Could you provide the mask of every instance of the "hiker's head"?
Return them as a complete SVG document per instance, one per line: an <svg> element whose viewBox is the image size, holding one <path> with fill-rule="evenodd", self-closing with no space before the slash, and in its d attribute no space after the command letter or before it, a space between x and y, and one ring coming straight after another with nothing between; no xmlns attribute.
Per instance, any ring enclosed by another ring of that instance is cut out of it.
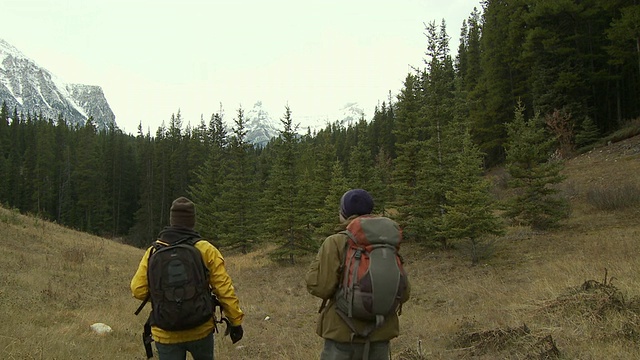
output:
<svg viewBox="0 0 640 360"><path fill-rule="evenodd" d="M346 192L342 197L340 203L340 215L345 219L346 219L353 215L364 215L369 214L373 211L374 203L370 194L366 191L362 189L353 189Z"/></svg>
<svg viewBox="0 0 640 360"><path fill-rule="evenodd" d="M195 228L195 216L196 212L194 203L185 197L180 197L173 201L170 211L170 225L175 226L180 226L190 228Z"/></svg>

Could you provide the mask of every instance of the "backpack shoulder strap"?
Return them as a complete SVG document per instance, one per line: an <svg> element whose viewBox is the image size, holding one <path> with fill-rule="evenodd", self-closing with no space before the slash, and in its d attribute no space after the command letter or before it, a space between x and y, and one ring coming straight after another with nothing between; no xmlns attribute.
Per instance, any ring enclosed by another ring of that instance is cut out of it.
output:
<svg viewBox="0 0 640 360"><path fill-rule="evenodd" d="M171 246L181 244L196 245L194 244L201 240L202 240L202 238L190 236L186 236L182 238L181 238L176 241L167 245ZM162 242L165 244L167 243Z"/></svg>
<svg viewBox="0 0 640 360"><path fill-rule="evenodd" d="M153 254L160 248L164 246L166 246L165 243L158 244L159 239L158 239L152 243L149 251L149 255L147 259L147 268L150 259ZM139 315L139 314L145 306L150 299L150 293L148 293L144 300L141 303L137 309L134 313L135 315Z"/></svg>
<svg viewBox="0 0 640 360"><path fill-rule="evenodd" d="M348 239L345 243L345 247L344 247L342 256L340 264L339 271L340 275L344 271L347 254L349 247L350 247L349 240L350 239L356 243L357 245L357 241L353 238L353 236L349 231L345 230L338 233L341 234L346 235Z"/></svg>
<svg viewBox="0 0 640 360"><path fill-rule="evenodd" d="M176 241L171 243L164 241L161 239L156 239L152 244L153 249L152 252L159 250L159 249L177 245L182 244L186 244L190 245L195 246L196 243L203 239L199 237L187 236L182 238L181 238Z"/></svg>
<svg viewBox="0 0 640 360"><path fill-rule="evenodd" d="M349 246L349 242L348 239L345 243L345 245L341 259L340 265L338 269L339 278L342 279L343 274L345 267L346 258ZM318 313L321 313L322 311L326 306L329 300L327 299L323 299L318 311ZM348 231L344 230L339 232L338 233L338 234L342 234L350 238L351 236ZM341 279L339 286L342 286L342 281Z"/></svg>
<svg viewBox="0 0 640 360"><path fill-rule="evenodd" d="M179 240L181 243L185 243L193 246L200 241L204 239L203 238L197 237L187 237L189 238Z"/></svg>

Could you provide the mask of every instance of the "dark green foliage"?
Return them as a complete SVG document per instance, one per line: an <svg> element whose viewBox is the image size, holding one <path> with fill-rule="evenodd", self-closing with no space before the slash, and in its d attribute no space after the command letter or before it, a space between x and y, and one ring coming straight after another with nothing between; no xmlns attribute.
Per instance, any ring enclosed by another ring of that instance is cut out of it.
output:
<svg viewBox="0 0 640 360"><path fill-rule="evenodd" d="M284 116L281 120L283 127L278 138L275 143L273 165L266 191L266 206L268 219L267 226L274 242L280 245L270 254L276 261L285 261L291 264L295 262L296 256L314 251L315 247L312 242L312 231L310 227L310 205L309 189L304 186L305 181L311 182L311 175L309 171L299 171L300 167L297 156L300 145L289 107L287 107Z"/></svg>
<svg viewBox="0 0 640 360"><path fill-rule="evenodd" d="M581 123L577 132L575 136L575 143L578 149L583 148L587 146L595 143L600 138L600 134L599 130L596 125L590 117L586 116Z"/></svg>
<svg viewBox="0 0 640 360"><path fill-rule="evenodd" d="M5 101L0 108L0 174L4 174L0 179L0 203L4 202L9 196L10 190L8 181L9 177L10 165L8 160L11 148L12 142L9 125L9 111Z"/></svg>
<svg viewBox="0 0 640 360"><path fill-rule="evenodd" d="M376 156L373 170L373 174L368 187L369 192L374 195L375 212L380 214L383 216L389 216L388 209L389 204L393 201L394 198L392 172L393 168L392 159L384 148L380 148Z"/></svg>
<svg viewBox="0 0 640 360"><path fill-rule="evenodd" d="M520 61L521 47L525 37L525 27L523 17L526 8L524 0L489 0L483 2L482 31L480 42L480 64L481 70L477 84L470 92L470 115L472 133L475 142L479 144L481 151L486 154L486 166L492 166L500 163L504 160L503 144L507 137L505 126L511 119L512 110L518 98L524 99L528 98L525 66Z"/></svg>
<svg viewBox="0 0 640 360"><path fill-rule="evenodd" d="M472 141L468 130L464 130L464 133L460 134L461 145L459 151L455 153L456 159L452 165L453 179L452 189L446 192L447 201L444 206L443 225L440 231L440 237L450 240L462 242L463 246L468 252L474 265L483 257L490 254L486 251L491 250L492 240L491 236L503 234L504 225L495 213L496 208L490 192L490 182L482 177L482 155Z"/></svg>
<svg viewBox="0 0 640 360"><path fill-rule="evenodd" d="M393 160L394 191L397 197L394 204L398 212L397 219L404 228L404 237L408 240L424 240L417 227L412 227L416 214L419 209L419 202L416 196L415 188L418 184L418 175L420 167L420 149L424 144L426 137L425 125L421 120L420 113L423 101L423 97L420 86L420 79L423 74L409 74L406 79L404 87L398 97L396 125L394 131L396 138L396 147L397 157Z"/></svg>
<svg viewBox="0 0 640 360"><path fill-rule="evenodd" d="M371 189L374 174L373 163L373 158L369 147L366 142L367 138L365 131L367 125L365 121L361 120L355 128L356 135L355 139L351 142L350 155L348 161L348 170L346 174L350 187L351 188Z"/></svg>
<svg viewBox="0 0 640 360"><path fill-rule="evenodd" d="M604 144L608 144L613 143L627 139L635 136L640 135L640 118L638 118L625 123L619 129L604 137L600 139L599 143Z"/></svg>
<svg viewBox="0 0 640 360"><path fill-rule="evenodd" d="M195 171L195 183L189 187L189 192L193 200L197 207L198 215L198 228L203 236L211 240L215 243L219 242L222 231L221 224L219 217L222 210L222 205L220 202L223 189L222 186L228 165L227 154L228 134L223 122L223 116L220 112L211 116L209 126L206 132L205 143L207 146L204 153L206 157L204 161Z"/></svg>
<svg viewBox="0 0 640 360"><path fill-rule="evenodd" d="M217 218L220 224L220 241L222 245L240 249L244 253L249 252L258 238L258 212L257 203L258 191L254 175L255 153L252 152L252 145L247 142L246 137L247 131L245 127L246 123L243 110L239 109L234 120L235 125L232 129L232 134L229 145L229 151L227 157L228 165L220 193L220 205Z"/></svg>
<svg viewBox="0 0 640 360"><path fill-rule="evenodd" d="M385 151L391 158L395 158L395 147L396 141L394 132L395 122L393 103L390 96L389 102L383 102L380 106L376 106L373 117L369 126L367 136L371 143L370 151L374 154L381 148L385 149Z"/></svg>
<svg viewBox="0 0 640 360"><path fill-rule="evenodd" d="M131 229L129 233L129 242L134 245L141 247L148 245L152 242L160 227L158 223L157 210L157 202L154 196L155 192L156 157L155 152L155 142L148 133L144 135L141 124L138 129L138 133L135 140L136 166L138 170L137 183L140 184L139 191L137 196L138 206L134 216L135 220L135 224Z"/></svg>
<svg viewBox="0 0 640 360"><path fill-rule="evenodd" d="M517 195L509 200L505 216L523 225L528 225L535 229L545 230L556 226L560 220L568 215L568 205L565 199L558 196L558 190L552 187L562 181L563 177L560 173L562 166L561 162L552 158L554 139L546 133L543 122L537 115L529 120L525 120L523 104L519 104L515 112L515 120L507 126L509 137L506 146L507 159L506 168L511 176L510 187L517 189Z"/></svg>
<svg viewBox="0 0 640 360"><path fill-rule="evenodd" d="M450 190L451 182L451 166L455 147L460 146L451 135L455 93L454 88L454 70L448 47L448 38L444 21L439 27L432 22L426 27L427 43L427 70L409 76L398 102L398 126L394 180L399 214L398 220L404 228L408 239L413 239L425 245L439 244L447 248L447 239L441 236L442 222L446 200L446 192Z"/></svg>
<svg viewBox="0 0 640 360"><path fill-rule="evenodd" d="M329 132L321 131L313 139L308 136L303 137L302 144L305 156L301 164L308 173L309 171L312 178L310 183L304 185L310 187L310 191L306 195L310 197L311 208L310 219L311 225L315 232L317 228L323 226L326 220L323 216L321 209L325 206L325 199L330 190L333 179L332 174L334 164L336 156L335 146L331 141ZM340 165L340 171L342 171L342 165Z"/></svg>
<svg viewBox="0 0 640 360"><path fill-rule="evenodd" d="M316 234L318 234L321 239L334 233L337 225L339 224L339 217L340 201L343 194L350 189L347 183L347 180L344 175L342 163L337 159L333 164L331 173L330 184L327 194L324 200L323 205L318 211L319 215L319 226L316 230Z"/></svg>
<svg viewBox="0 0 640 360"><path fill-rule="evenodd" d="M73 216L76 221L76 226L81 230L93 233L97 233L104 224L105 218L104 208L106 205L103 197L104 193L95 190L105 188L104 163L99 160L103 158L102 150L98 143L98 138L97 129L90 118L83 128L78 131L78 149L76 153L75 167L72 170L72 182L73 196L77 205Z"/></svg>
<svg viewBox="0 0 640 360"><path fill-rule="evenodd" d="M606 38L609 42L604 46L609 56L605 58L613 67L612 77L615 81L616 94L615 98L617 114L616 119L619 124L625 119L637 117L640 112L640 103L637 95L640 91L640 4L636 1L615 1L617 6L612 6L613 16L609 29L605 27Z"/></svg>
<svg viewBox="0 0 640 360"><path fill-rule="evenodd" d="M516 195L507 216L540 229L555 226L566 213L566 203L555 194L560 164L549 159L559 143L569 154L574 141L578 148L637 135L638 125L624 126L640 115L640 55L637 1L509 0L483 0L481 12L474 8L462 26L456 63L451 60L445 23L427 22L424 67L410 70L397 97L390 96L375 106L373 117L344 126L339 119L328 119L325 129L299 135L287 107L280 137L258 149L246 143L243 114L240 110L232 133L227 134L221 110L206 123L202 118L195 127L183 120L179 111L153 133L140 127L134 137L114 127L98 131L91 120L81 126L69 126L63 118L46 119L36 114L20 114L4 105L0 111L0 203L73 227L108 237L126 237L125 242L145 247L168 222L170 204L177 196L189 195L198 207L198 230L217 245L248 251L257 240L278 244L274 258L291 262L299 255L314 250L319 240L332 233L338 221L338 203L341 195L351 187L364 187L374 196L376 211L400 221L407 240L430 246L468 245L473 259L478 260L485 241L496 232L480 170L507 162ZM541 130L540 119L559 120L552 136ZM519 100L523 104L519 120L512 115Z"/></svg>

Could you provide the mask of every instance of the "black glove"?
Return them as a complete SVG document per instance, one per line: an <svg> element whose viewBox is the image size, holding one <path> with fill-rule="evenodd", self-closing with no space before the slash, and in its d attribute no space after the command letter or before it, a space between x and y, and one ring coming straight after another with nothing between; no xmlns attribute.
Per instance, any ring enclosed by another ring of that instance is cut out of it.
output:
<svg viewBox="0 0 640 360"><path fill-rule="evenodd" d="M238 326L230 326L229 329L229 334L233 344L234 344L242 339L243 335L243 329L241 325L236 325Z"/></svg>

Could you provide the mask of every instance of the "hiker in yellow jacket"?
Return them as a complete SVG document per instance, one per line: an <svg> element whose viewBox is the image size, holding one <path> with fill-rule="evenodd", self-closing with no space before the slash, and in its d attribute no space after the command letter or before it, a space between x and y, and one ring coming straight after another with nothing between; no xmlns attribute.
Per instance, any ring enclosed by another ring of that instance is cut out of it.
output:
<svg viewBox="0 0 640 360"><path fill-rule="evenodd" d="M209 320L200 325L188 329L176 331L170 331L151 324L151 331L160 360L185 359L188 351L195 360L212 360L214 343L213 331L215 326L213 316ZM209 273L209 283L220 302L224 313L230 324L228 324L231 338L234 343L240 340L243 335L242 323L244 314L240 307L231 279L225 268L225 261L219 250L205 240L196 242L194 245L200 253ZM173 202L170 212L170 226L165 228L159 235L159 240L166 243L170 243L186 236L201 237L193 229L195 225L195 206L190 200L184 197L180 197ZM140 300L146 300L149 294L148 267L149 257L153 247L150 247L143 256L130 285L133 296Z"/></svg>
<svg viewBox="0 0 640 360"><path fill-rule="evenodd" d="M337 233L326 238L320 248L315 259L310 265L305 278L308 291L313 295L329 302L322 309L317 324L316 333L324 339L324 344L320 360L359 360L366 358L373 360L390 360L390 355L389 341L399 335L399 319L396 313L387 316L383 324L372 332L367 339L352 336L353 331L337 311L334 296L341 280L341 272L347 244L347 235L338 232L345 230L351 221L360 216L370 214L374 207L373 199L368 192L362 189L353 189L346 192L341 199L339 215L340 223L336 229ZM400 298L401 303L406 302L410 295L410 286L407 280L405 289ZM353 324L361 330L371 325L364 321L353 319Z"/></svg>

